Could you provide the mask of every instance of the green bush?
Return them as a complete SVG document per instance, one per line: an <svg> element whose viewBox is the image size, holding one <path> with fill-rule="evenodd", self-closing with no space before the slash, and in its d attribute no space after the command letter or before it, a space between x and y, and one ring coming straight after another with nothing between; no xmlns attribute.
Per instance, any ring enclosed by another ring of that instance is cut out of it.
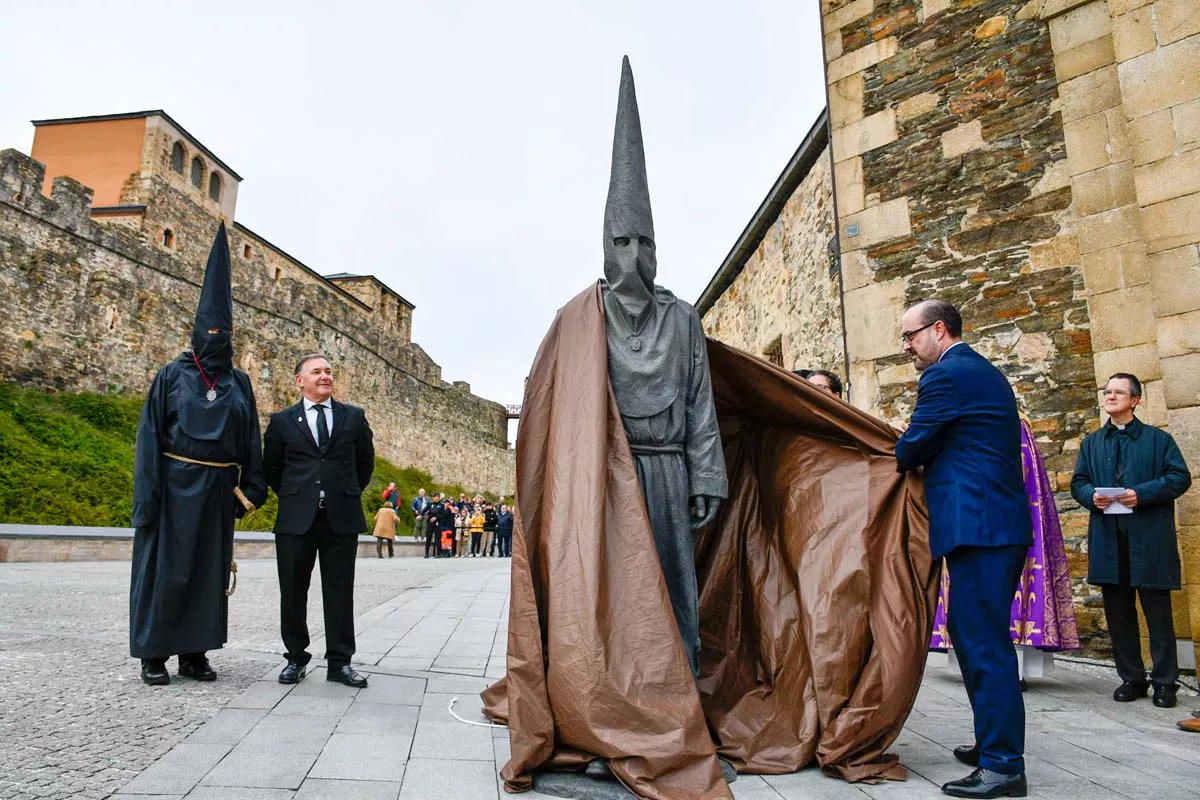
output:
<svg viewBox="0 0 1200 800"><path fill-rule="evenodd" d="M133 466L137 424L143 400L139 397L110 394L72 393L48 393L11 384L0 384L0 485L0 523L128 527L132 512ZM399 513L402 533L414 523L410 504L419 488L451 494L474 493L460 486L434 483L429 474L414 468L401 468L377 457L373 478L363 495L363 505L369 524L383 502L381 495L388 482L395 481L403 499ZM239 530L271 530L277 514L278 501L273 492L262 508L236 524Z"/></svg>

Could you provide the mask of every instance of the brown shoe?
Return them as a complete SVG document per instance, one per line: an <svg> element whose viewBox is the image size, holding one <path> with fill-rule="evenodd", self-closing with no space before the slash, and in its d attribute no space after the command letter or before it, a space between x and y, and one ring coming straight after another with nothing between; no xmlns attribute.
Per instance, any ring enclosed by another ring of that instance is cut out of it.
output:
<svg viewBox="0 0 1200 800"><path fill-rule="evenodd" d="M1200 733L1200 718L1196 717L1177 721L1177 727L1182 730L1195 733Z"/></svg>

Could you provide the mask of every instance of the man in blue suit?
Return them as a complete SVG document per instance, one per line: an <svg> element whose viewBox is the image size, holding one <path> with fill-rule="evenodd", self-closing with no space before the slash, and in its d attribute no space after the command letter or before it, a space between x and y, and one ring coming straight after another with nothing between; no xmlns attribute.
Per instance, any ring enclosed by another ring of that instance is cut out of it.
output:
<svg viewBox="0 0 1200 800"><path fill-rule="evenodd" d="M974 716L975 745L955 748L955 757L976 769L966 778L944 784L941 790L950 796L979 798L1022 797L1027 793L1023 756L1024 712L1016 655L1009 631L1011 605L1032 536L1031 518L1023 481L1018 410L1012 388L999 370L961 340L962 317L952 304L931 298L908 309L902 319L903 348L920 374L917 402L909 425L895 447L900 471L923 468L930 521L930 545L934 559L944 557L951 576L947 626L957 653Z"/></svg>

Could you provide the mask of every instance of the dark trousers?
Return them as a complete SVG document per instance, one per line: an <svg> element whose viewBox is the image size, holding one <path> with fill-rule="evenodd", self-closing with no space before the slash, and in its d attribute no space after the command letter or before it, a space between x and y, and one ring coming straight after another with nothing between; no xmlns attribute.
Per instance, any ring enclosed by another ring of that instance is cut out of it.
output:
<svg viewBox="0 0 1200 800"><path fill-rule="evenodd" d="M377 537L377 557L382 558L383 547L386 542L389 559L393 557L393 540L380 537Z"/></svg>
<svg viewBox="0 0 1200 800"><path fill-rule="evenodd" d="M312 659L307 650L310 640L307 622L307 599L313 565L319 555L326 642L326 657L330 667L348 665L355 651L353 597L357 535L337 535L330 529L325 510L319 509L309 530L303 536L279 535L275 537L276 558L281 594L281 630L289 661L306 664Z"/></svg>
<svg viewBox="0 0 1200 800"><path fill-rule="evenodd" d="M1150 678L1155 684L1174 685L1178 678L1178 662L1170 590L1131 587L1128 534L1118 528L1118 547L1119 585L1101 585L1106 620L1113 647L1117 671L1122 680L1137 683L1146 683L1146 674L1140 646L1140 633L1135 596L1140 600L1148 628L1152 666Z"/></svg>
<svg viewBox="0 0 1200 800"><path fill-rule="evenodd" d="M481 533L473 532L471 535L470 554L476 556L480 554L481 543L483 534Z"/></svg>
<svg viewBox="0 0 1200 800"><path fill-rule="evenodd" d="M511 549L512 533L506 534L497 534L495 541L495 545L499 556L504 557L511 557Z"/></svg>
<svg viewBox="0 0 1200 800"><path fill-rule="evenodd" d="M1006 774L1019 774L1026 770L1023 759L1025 716L1016 654L1010 632L1011 606L1028 549L1023 546L987 547L961 546L946 555L946 561L950 574L950 593L948 609L948 628L962 672L974 719L975 742L979 750L979 767Z"/></svg>
<svg viewBox="0 0 1200 800"><path fill-rule="evenodd" d="M432 551L433 556L438 556L440 551L440 531L437 530L436 526L431 525L426 527L424 553L425 557L429 557Z"/></svg>

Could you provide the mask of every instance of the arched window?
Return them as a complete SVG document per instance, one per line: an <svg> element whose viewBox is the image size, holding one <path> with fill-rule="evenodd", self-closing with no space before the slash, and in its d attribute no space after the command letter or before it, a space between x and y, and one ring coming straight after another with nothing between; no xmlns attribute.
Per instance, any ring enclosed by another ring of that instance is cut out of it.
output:
<svg viewBox="0 0 1200 800"><path fill-rule="evenodd" d="M174 235L172 230L168 228L163 230L161 241L162 246L168 248L173 248L174 244Z"/></svg>
<svg viewBox="0 0 1200 800"><path fill-rule="evenodd" d="M172 147L171 156L171 169L179 174L183 175L184 167L184 157L185 159L184 148L180 142L176 142Z"/></svg>
<svg viewBox="0 0 1200 800"><path fill-rule="evenodd" d="M194 187L201 188L203 184L204 169L204 165L201 159L197 157L192 160L191 167L191 182Z"/></svg>
<svg viewBox="0 0 1200 800"><path fill-rule="evenodd" d="M220 174L214 170L210 175L209 179L208 194L212 200L219 202L221 198L221 193L222 183Z"/></svg>

